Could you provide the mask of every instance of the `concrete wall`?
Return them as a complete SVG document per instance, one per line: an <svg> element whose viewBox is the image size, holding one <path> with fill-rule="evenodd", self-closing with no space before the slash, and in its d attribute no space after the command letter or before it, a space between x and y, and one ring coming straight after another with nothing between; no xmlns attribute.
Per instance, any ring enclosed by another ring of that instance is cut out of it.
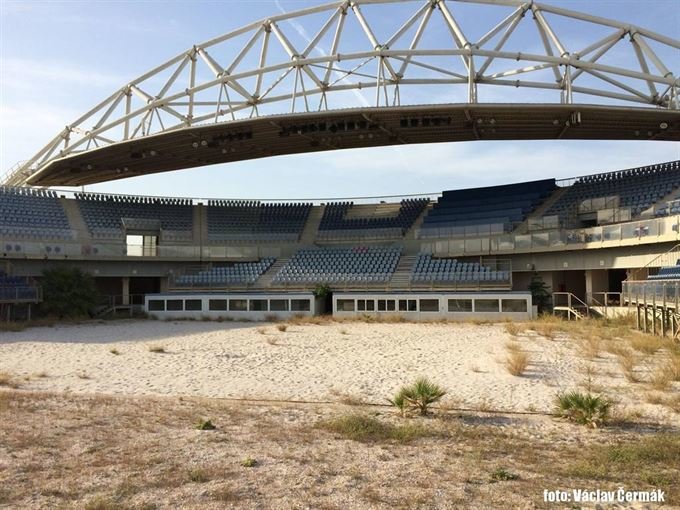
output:
<svg viewBox="0 0 680 510"><path fill-rule="evenodd" d="M158 319L173 320L171 319L215 320L220 319L237 321L241 320L262 321L269 320L273 318L284 319L299 315L310 316L317 314L318 306L318 301L312 293L204 293L177 293L149 294L145 296L144 310L151 316ZM293 309L293 300L300 300L308 302L309 306L308 310ZM287 302L287 310L272 310L272 300ZM211 310L211 301L226 301L226 310ZM232 301L247 302L247 310L232 310ZM200 310L187 310L187 301L200 302ZM265 310L252 310L253 306L252 301L258 301L259 306L266 302ZM171 301L176 305L182 302L180 310L168 310ZM164 302L164 310L157 310L154 306L160 301Z"/></svg>
<svg viewBox="0 0 680 510"><path fill-rule="evenodd" d="M452 320L529 320L532 316L532 300L530 292L503 292L489 293L485 292L461 293L372 293L336 292L333 296L333 316L341 318L354 318L363 316L382 317L402 317L407 320L418 321L425 321L445 319ZM519 300L524 301L525 312L502 311L502 304L503 300ZM472 302L472 311L449 311L449 300L468 300ZM497 312L482 310L478 300L498 301ZM421 300L434 300L438 301L436 309L426 311L421 308ZM353 310L345 309L343 305L353 301ZM379 310L381 301L386 303L385 310ZM415 310L410 310L409 301L414 302ZM373 306L369 309L367 301L373 301ZM395 302L389 307L389 301Z"/></svg>

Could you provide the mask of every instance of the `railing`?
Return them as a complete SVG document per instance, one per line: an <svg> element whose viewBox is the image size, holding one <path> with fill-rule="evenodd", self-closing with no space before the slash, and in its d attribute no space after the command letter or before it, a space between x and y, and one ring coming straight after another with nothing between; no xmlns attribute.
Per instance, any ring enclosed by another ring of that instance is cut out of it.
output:
<svg viewBox="0 0 680 510"><path fill-rule="evenodd" d="M669 281L655 280L631 281L623 281L622 301L628 304L637 304L644 303L652 305L669 306L674 306L677 311L680 303L680 280Z"/></svg>
<svg viewBox="0 0 680 510"><path fill-rule="evenodd" d="M42 301L42 288L38 286L27 286L14 286L0 287L0 303L37 303Z"/></svg>
<svg viewBox="0 0 680 510"><path fill-rule="evenodd" d="M582 300L570 292L553 292L553 315L558 311L566 311L568 320L572 318L579 319L590 316L590 307Z"/></svg>
<svg viewBox="0 0 680 510"><path fill-rule="evenodd" d="M680 259L680 244L675 244L671 249L651 260L651 261L641 268L636 270L630 275L629 280L636 281L644 280L648 276L649 268L665 267L675 266Z"/></svg>

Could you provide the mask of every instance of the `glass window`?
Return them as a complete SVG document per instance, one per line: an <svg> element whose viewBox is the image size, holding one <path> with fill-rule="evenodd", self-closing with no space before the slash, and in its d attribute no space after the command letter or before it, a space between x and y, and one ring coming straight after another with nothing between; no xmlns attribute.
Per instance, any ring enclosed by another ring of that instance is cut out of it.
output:
<svg viewBox="0 0 680 510"><path fill-rule="evenodd" d="M357 300L357 311L365 311L366 307L366 300Z"/></svg>
<svg viewBox="0 0 680 510"><path fill-rule="evenodd" d="M473 308L472 307L472 299L448 299L448 311L453 313L472 312Z"/></svg>
<svg viewBox="0 0 680 510"><path fill-rule="evenodd" d="M439 299L420 299L420 312L439 312Z"/></svg>
<svg viewBox="0 0 680 510"><path fill-rule="evenodd" d="M165 301L163 300L149 300L148 305L148 307L149 311L165 311Z"/></svg>
<svg viewBox="0 0 680 510"><path fill-rule="evenodd" d="M527 312L527 301L524 299L502 299L502 312Z"/></svg>
<svg viewBox="0 0 680 510"><path fill-rule="evenodd" d="M209 302L209 310L212 311L226 311L227 309L227 300L225 299L210 299Z"/></svg>
<svg viewBox="0 0 680 510"><path fill-rule="evenodd" d="M247 311L247 300L245 299L230 299L229 302L229 310L232 311Z"/></svg>
<svg viewBox="0 0 680 510"><path fill-rule="evenodd" d="M192 299L188 300L185 300L184 307L185 305L185 310L190 311L201 311L202 309L202 300L198 299Z"/></svg>
<svg viewBox="0 0 680 510"><path fill-rule="evenodd" d="M387 307L387 301L383 299L379 300L378 301L378 311L386 311Z"/></svg>
<svg viewBox="0 0 680 510"><path fill-rule="evenodd" d="M248 309L251 311L268 311L268 303L266 299L251 299L249 303L250 308Z"/></svg>
<svg viewBox="0 0 680 510"><path fill-rule="evenodd" d="M179 299L173 299L171 300L167 300L166 304L167 310L168 311L182 311L183 309L183 300Z"/></svg>
<svg viewBox="0 0 680 510"><path fill-rule="evenodd" d="M350 312L354 311L354 300L352 299L338 299L337 302L337 311L343 311Z"/></svg>
<svg viewBox="0 0 680 510"><path fill-rule="evenodd" d="M413 312L417 311L417 301L414 299L401 299L403 300L399 300L399 311L406 311Z"/></svg>
<svg viewBox="0 0 680 510"><path fill-rule="evenodd" d="M394 300L387 300L387 311L396 311L396 301Z"/></svg>
<svg viewBox="0 0 680 510"><path fill-rule="evenodd" d="M475 299L475 312L499 312L499 299Z"/></svg>
<svg viewBox="0 0 680 510"><path fill-rule="evenodd" d="M288 311L289 307L289 303L287 299L271 299L269 303L271 312L272 311Z"/></svg>
<svg viewBox="0 0 680 510"><path fill-rule="evenodd" d="M309 299L291 299L291 311L310 311L311 307Z"/></svg>
<svg viewBox="0 0 680 510"><path fill-rule="evenodd" d="M373 300L366 300L366 311L375 311L375 301Z"/></svg>

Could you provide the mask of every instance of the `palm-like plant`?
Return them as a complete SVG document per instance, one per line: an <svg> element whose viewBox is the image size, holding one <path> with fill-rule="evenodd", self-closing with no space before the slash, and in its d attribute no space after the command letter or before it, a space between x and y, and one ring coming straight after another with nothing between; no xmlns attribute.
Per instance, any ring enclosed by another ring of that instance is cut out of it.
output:
<svg viewBox="0 0 680 510"><path fill-rule="evenodd" d="M428 380L427 378L421 377L416 380L414 384L402 387L392 400L388 401L400 410L402 416L405 416L410 409L417 409L423 417L428 414L429 406L434 403L440 400L446 393L444 389Z"/></svg>
<svg viewBox="0 0 680 510"><path fill-rule="evenodd" d="M596 428L608 419L612 404L608 399L588 393L584 394L576 391L557 395L557 410L559 415L571 421Z"/></svg>

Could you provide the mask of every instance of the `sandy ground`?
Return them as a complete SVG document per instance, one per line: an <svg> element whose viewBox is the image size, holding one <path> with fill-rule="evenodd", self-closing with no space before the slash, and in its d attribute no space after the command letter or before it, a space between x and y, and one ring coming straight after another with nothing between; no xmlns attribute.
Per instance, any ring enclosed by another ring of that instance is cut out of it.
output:
<svg viewBox="0 0 680 510"><path fill-rule="evenodd" d="M557 392L590 385L619 402L618 408L638 408L643 416L677 425L679 416L663 406L645 403L640 385L627 382L613 356L605 354L589 362L578 355L576 344L564 335L549 340L529 331L516 339L532 359L527 372L520 377L510 375L503 364L507 356L506 345L511 338L502 325L332 323L321 325L288 325L287 331L279 331L276 324L258 323L174 322L124 320L91 324L33 328L18 333L0 332L0 369L25 379L22 389L132 395L160 395L334 401L349 397L382 404L402 386L423 374L449 391L443 403L456 407L510 411L552 411ZM162 346L166 353L150 352L151 346ZM584 375L589 364L591 376Z"/></svg>

